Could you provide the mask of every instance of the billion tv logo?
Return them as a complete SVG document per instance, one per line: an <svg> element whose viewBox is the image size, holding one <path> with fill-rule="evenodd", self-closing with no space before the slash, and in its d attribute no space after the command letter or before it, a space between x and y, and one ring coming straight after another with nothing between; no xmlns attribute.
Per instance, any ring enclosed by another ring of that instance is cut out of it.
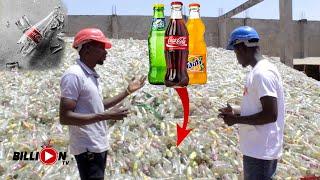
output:
<svg viewBox="0 0 320 180"><path fill-rule="evenodd" d="M18 161L18 160L31 161L36 161L40 160L43 164L48 165L52 165L56 163L58 161L62 161L63 165L68 165L69 163L70 162L66 160L67 154L66 152L59 152L59 153L52 147L43 146L43 149L39 152L14 152L13 156L13 160Z"/></svg>

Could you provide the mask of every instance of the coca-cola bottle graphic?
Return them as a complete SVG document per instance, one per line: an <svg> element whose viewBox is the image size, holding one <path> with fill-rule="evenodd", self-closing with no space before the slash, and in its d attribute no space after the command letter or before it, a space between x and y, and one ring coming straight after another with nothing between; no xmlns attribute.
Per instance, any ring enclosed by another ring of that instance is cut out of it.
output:
<svg viewBox="0 0 320 180"><path fill-rule="evenodd" d="M17 21L16 24L18 28L22 30L24 34L22 36L18 41L17 44L19 44L20 48L19 52L24 56L25 56L31 53L42 40L47 36L55 31L62 29L64 24L64 15L60 7L56 7L50 14L39 22L32 26L30 26L30 23L26 16L24 16Z"/></svg>
<svg viewBox="0 0 320 180"><path fill-rule="evenodd" d="M184 21L182 17L182 11L183 2L171 2L172 9L170 21L166 30L165 37L165 56L166 60L167 68L165 79L165 85L168 87L184 87L188 85L189 80L187 72L188 48L188 32Z"/></svg>

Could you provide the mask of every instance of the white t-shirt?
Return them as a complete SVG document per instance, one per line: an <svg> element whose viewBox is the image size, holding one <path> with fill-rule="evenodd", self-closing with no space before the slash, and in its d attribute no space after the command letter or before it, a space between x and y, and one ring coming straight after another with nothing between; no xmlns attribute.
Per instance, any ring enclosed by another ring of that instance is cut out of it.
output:
<svg viewBox="0 0 320 180"><path fill-rule="evenodd" d="M77 64L70 67L64 74L61 80L60 89L61 87L61 97L72 99L76 101L76 106L74 112L79 113L87 114L94 113L100 113L104 111L102 92L98 81L99 75L94 71L89 68L83 63L79 60L77 60ZM98 153L103 152L109 149L109 143L107 137L108 131L108 127L106 121L102 121L91 124L80 126L69 126L70 145L70 154L77 155L87 151L94 152Z"/></svg>
<svg viewBox="0 0 320 180"><path fill-rule="evenodd" d="M280 75L276 67L266 59L263 59L258 62L249 73L246 80L243 97L241 105L241 116L247 116L262 112L262 106L260 98L266 96L277 97L278 115L276 122L263 125L249 125L239 124L240 150L244 155L260 159L269 160L277 159L281 156L283 143L284 123L285 114L284 95L282 80Z"/></svg>

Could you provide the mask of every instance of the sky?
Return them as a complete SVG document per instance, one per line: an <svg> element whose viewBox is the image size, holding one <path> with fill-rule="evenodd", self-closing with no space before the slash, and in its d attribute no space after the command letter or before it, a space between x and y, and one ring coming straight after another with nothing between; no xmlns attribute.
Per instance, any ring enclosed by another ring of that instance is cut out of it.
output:
<svg viewBox="0 0 320 180"><path fill-rule="evenodd" d="M68 9L68 14L73 15L108 15L112 14L112 7L116 7L116 13L119 15L152 15L152 7L154 3L161 3L165 4L165 14L170 16L170 3L173 1L165 0L62 0ZM219 14L219 9L225 13L234 8L245 2L247 0L182 0L185 6L193 2L197 2L201 4L201 16L213 17L217 17ZM244 12L234 17L242 18L247 16L251 18L264 19L279 19L279 0L264 0L264 1L249 9L247 13ZM293 19L297 20L301 19L316 20L320 21L320 0L293 0Z"/></svg>

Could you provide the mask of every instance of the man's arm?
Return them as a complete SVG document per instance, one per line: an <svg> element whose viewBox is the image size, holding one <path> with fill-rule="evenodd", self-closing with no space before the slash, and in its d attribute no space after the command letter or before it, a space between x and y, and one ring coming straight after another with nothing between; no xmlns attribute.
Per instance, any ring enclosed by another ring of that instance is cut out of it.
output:
<svg viewBox="0 0 320 180"><path fill-rule="evenodd" d="M120 102L130 94L138 90L144 86L145 84L146 76L143 76L139 78L134 77L129 83L129 84L126 90L123 92L114 97L107 99L103 101L104 107L106 109L107 109L114 106Z"/></svg>
<svg viewBox="0 0 320 180"><path fill-rule="evenodd" d="M74 110L76 106L76 101L71 99L65 98L62 97L60 103L60 123L63 125L71 125L80 126L94 123L99 121L112 119L113 120L121 120L125 117L126 117L128 113L128 109L127 108L123 108L121 109L117 107L105 112L93 114L87 114L75 113Z"/></svg>
<svg viewBox="0 0 320 180"><path fill-rule="evenodd" d="M232 105L232 106L228 103L227 102L227 107L221 108L220 107L219 112L222 112L219 114L219 118L221 114L221 118L222 117L226 114L230 114L239 116L241 113L241 107L237 105Z"/></svg>
<svg viewBox="0 0 320 180"><path fill-rule="evenodd" d="M219 116L223 117L224 121L230 126L234 125L235 124L239 124L258 125L262 125L274 122L276 122L278 114L277 105L277 98L270 96L265 96L260 98L260 99L262 106L262 111L258 113L248 116L238 116L231 114L221 113Z"/></svg>
<svg viewBox="0 0 320 180"><path fill-rule="evenodd" d="M60 123L63 125L73 125L78 126L85 125L97 122L102 120L107 119L107 117L102 115L103 114L87 114L75 113L74 110L76 106L76 101L71 99L65 98L62 97L60 101Z"/></svg>
<svg viewBox="0 0 320 180"><path fill-rule="evenodd" d="M70 73L63 76L61 82L60 87L61 85L61 96L62 96L60 100L60 123L63 125L74 125L79 126L97 122L103 119L99 116L95 114L84 114L76 113L74 112L76 105L77 101L76 101L80 93L81 85L81 79L75 74Z"/></svg>
<svg viewBox="0 0 320 180"><path fill-rule="evenodd" d="M114 96L114 97L103 100L104 108L107 109L114 106L120 102L128 96L130 94L126 91L125 91L121 93L116 96Z"/></svg>
<svg viewBox="0 0 320 180"><path fill-rule="evenodd" d="M237 123L242 124L257 125L261 125L271 123L276 121L277 119L277 89L277 79L275 75L275 74L270 71L265 71L267 72L260 73L254 76L253 79L253 86L256 90L257 91L257 95L260 97L260 101L262 106L262 111L256 114L250 116L238 117L237 119Z"/></svg>
<svg viewBox="0 0 320 180"><path fill-rule="evenodd" d="M235 116L234 114L226 113L222 113L218 115L224 119L224 120L229 126L235 124L261 125L271 123L276 121L277 120L278 112L277 95L278 79L273 72L269 71L265 71L267 72L260 73L254 76L252 84L253 88L255 88L257 93L257 95L260 99L260 100L262 107L262 111L258 113L248 116Z"/></svg>
<svg viewBox="0 0 320 180"><path fill-rule="evenodd" d="M74 111L76 107L77 101L80 94L81 84L81 79L75 74L70 73L63 76L60 84L61 88L60 112L60 123L64 125L74 125L78 126L85 125L97 122L103 120L113 119L116 120L123 119L128 113L128 108L122 108L116 107L108 111L95 114L89 114L75 113Z"/></svg>
<svg viewBox="0 0 320 180"><path fill-rule="evenodd" d="M269 96L265 96L261 98L260 99L262 106L262 111L256 114L248 116L241 116L237 117L237 120L236 120L238 124L258 125L262 125L270 123L276 122L278 114L277 105L277 98Z"/></svg>

